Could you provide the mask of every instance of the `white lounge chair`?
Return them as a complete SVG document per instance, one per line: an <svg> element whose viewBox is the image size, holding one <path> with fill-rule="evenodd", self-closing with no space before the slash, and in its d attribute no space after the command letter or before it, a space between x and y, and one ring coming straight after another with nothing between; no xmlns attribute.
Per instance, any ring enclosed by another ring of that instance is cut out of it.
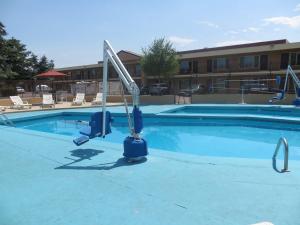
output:
<svg viewBox="0 0 300 225"><path fill-rule="evenodd" d="M43 94L43 99L41 107L43 108L44 107L55 107L55 102L54 102L52 94Z"/></svg>
<svg viewBox="0 0 300 225"><path fill-rule="evenodd" d="M102 103L102 93L97 93L96 97L95 97L91 103L93 105L98 105Z"/></svg>
<svg viewBox="0 0 300 225"><path fill-rule="evenodd" d="M77 97L73 99L72 105L83 105L81 104L85 103L85 93L77 93L76 96Z"/></svg>
<svg viewBox="0 0 300 225"><path fill-rule="evenodd" d="M29 104L27 101L23 101L19 96L10 96L10 98L13 104L11 107L11 108L18 109L23 109L24 107L28 107L30 109L32 105L33 104Z"/></svg>
<svg viewBox="0 0 300 225"><path fill-rule="evenodd" d="M2 106L0 106L0 111L5 111L6 109L6 107Z"/></svg>

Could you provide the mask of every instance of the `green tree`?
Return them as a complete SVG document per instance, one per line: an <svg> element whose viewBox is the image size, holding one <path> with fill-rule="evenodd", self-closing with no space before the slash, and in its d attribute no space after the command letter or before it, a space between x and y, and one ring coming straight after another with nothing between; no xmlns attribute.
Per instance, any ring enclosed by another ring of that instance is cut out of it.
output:
<svg viewBox="0 0 300 225"><path fill-rule="evenodd" d="M171 42L164 38L160 38L153 41L153 43L147 48L142 49L143 53L143 56L141 60L141 65L144 72L146 76L157 76L160 83L161 77L169 79L171 75L178 73L179 63L177 57L176 51Z"/></svg>
<svg viewBox="0 0 300 225"><path fill-rule="evenodd" d="M7 33L5 29L5 27L2 23L1 21L0 23L0 38L1 38L6 35L7 35Z"/></svg>
<svg viewBox="0 0 300 225"><path fill-rule="evenodd" d="M36 55L26 49L26 45L22 44L21 41L14 38L6 39L5 37L7 33L4 26L0 21L0 79L29 79L38 73L46 71L53 68L54 66L53 60L48 60L46 56L42 56L39 60Z"/></svg>
<svg viewBox="0 0 300 225"><path fill-rule="evenodd" d="M41 73L54 68L54 65L53 60L48 61L47 57L43 55L40 59L38 63L37 64L36 70L37 68L37 73Z"/></svg>

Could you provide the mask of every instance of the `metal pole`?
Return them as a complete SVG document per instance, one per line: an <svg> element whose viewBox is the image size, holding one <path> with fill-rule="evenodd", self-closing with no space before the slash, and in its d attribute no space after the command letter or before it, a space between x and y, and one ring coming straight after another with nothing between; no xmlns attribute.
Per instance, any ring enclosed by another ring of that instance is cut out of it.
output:
<svg viewBox="0 0 300 225"><path fill-rule="evenodd" d="M102 119L103 117L102 124L103 124L102 129L102 137L105 137L105 132L106 128L105 124L106 118L106 104L107 92L107 88L108 70L108 57L106 51L107 45L106 47L106 43L104 40L103 51L103 72L102 89L103 92L102 97L102 110L103 114ZM100 86L99 84L99 88L100 90Z"/></svg>
<svg viewBox="0 0 300 225"><path fill-rule="evenodd" d="M242 96L241 103L241 104L245 104L244 99L244 86L242 86L242 91L241 89L242 93L242 95L241 98Z"/></svg>

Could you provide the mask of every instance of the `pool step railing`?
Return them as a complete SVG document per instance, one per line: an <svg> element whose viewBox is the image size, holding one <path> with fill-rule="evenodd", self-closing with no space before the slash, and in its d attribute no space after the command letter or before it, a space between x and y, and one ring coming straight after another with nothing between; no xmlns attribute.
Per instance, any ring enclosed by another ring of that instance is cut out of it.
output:
<svg viewBox="0 0 300 225"><path fill-rule="evenodd" d="M15 127L15 124L7 117L5 113L1 112L0 113L0 117L4 125L9 126Z"/></svg>
<svg viewBox="0 0 300 225"><path fill-rule="evenodd" d="M289 149L288 143L286 139L287 138L281 137L278 141L277 145L272 158L273 160L273 166L275 170L277 170L276 167L276 159L280 148L283 143L284 146L284 166L282 170L280 171L283 172L288 172L288 165Z"/></svg>

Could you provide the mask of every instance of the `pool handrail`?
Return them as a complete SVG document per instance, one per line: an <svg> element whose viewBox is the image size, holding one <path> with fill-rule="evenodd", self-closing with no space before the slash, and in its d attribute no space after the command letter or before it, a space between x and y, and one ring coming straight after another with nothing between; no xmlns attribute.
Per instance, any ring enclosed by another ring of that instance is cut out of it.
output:
<svg viewBox="0 0 300 225"><path fill-rule="evenodd" d="M272 158L273 160L273 166L277 167L276 166L276 158L278 154L280 148L283 142L284 146L284 168L280 171L283 172L288 172L288 162L289 148L288 143L286 138L282 137L278 140L278 142Z"/></svg>

